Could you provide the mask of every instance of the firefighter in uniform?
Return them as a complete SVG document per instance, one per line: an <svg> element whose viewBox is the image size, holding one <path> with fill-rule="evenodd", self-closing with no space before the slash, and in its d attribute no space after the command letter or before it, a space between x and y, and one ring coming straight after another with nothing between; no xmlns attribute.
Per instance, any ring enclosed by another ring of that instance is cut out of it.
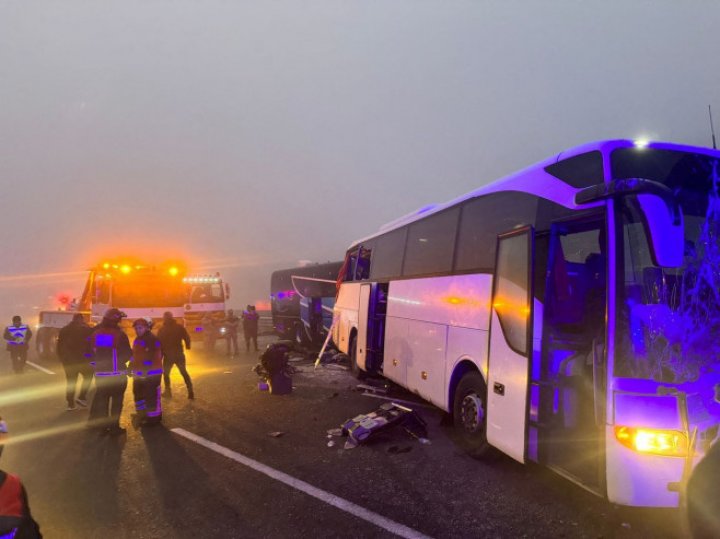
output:
<svg viewBox="0 0 720 539"><path fill-rule="evenodd" d="M133 390L136 412L133 416L133 425L137 428L138 426L158 424L162 418L160 390L162 375L162 354L160 341L151 331L152 322L142 318L134 321L133 326L137 335L133 343L130 366L133 383Z"/></svg>
<svg viewBox="0 0 720 539"><path fill-rule="evenodd" d="M22 323L21 317L16 315L12 320L12 325L6 327L4 333L4 338L7 343L7 349L10 353L11 360L13 369L16 374L23 373L27 358L28 346L29 342L32 337L32 332L28 326Z"/></svg>
<svg viewBox="0 0 720 539"><path fill-rule="evenodd" d="M95 372L96 390L89 414L89 427L98 428L102 434L118 435L124 433L126 429L120 427L119 420L122 410L124 394L127 387L127 365L132 353L127 335L120 329L119 324L125 314L115 308L111 308L105 314L100 324L95 327L91 336L93 355L91 363Z"/></svg>
<svg viewBox="0 0 720 539"><path fill-rule="evenodd" d="M42 538L39 527L32 517L25 489L18 477L0 470L0 538L29 539ZM0 456L3 449L7 435L7 428L5 423L0 417Z"/></svg>

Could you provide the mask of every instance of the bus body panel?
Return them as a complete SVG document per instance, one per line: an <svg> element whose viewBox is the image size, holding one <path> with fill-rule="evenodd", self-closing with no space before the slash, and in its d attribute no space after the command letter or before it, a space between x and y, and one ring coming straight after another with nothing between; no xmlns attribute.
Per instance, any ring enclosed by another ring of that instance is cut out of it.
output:
<svg viewBox="0 0 720 539"><path fill-rule="evenodd" d="M356 358L357 364L361 370L367 370L366 360L367 356L368 340L368 323L371 288L372 284L362 284L360 287L358 311L357 339L356 343L357 347Z"/></svg>
<svg viewBox="0 0 720 539"><path fill-rule="evenodd" d="M411 320L408 324L408 342L411 352L410 356L406 360L406 387L436 405L442 407L446 392L444 388L445 384L445 364L448 327L440 324Z"/></svg>
<svg viewBox="0 0 720 539"><path fill-rule="evenodd" d="M383 374L384 376L402 386L406 386L407 361L413 361L412 350L408 341L408 331L409 321L401 318L391 317L386 317Z"/></svg>
<svg viewBox="0 0 720 539"><path fill-rule="evenodd" d="M670 507L678 506L679 494L668 489L669 484L680 484L686 464L686 459L682 457L671 457L637 452L623 445L617 440L614 430L617 426L683 431L682 405L677 395L666 395L635 393L615 391L613 396L614 406L614 420L612 425L608 425L606 434L607 454L607 489L608 497L611 502L637 506Z"/></svg>
<svg viewBox="0 0 720 539"><path fill-rule="evenodd" d="M487 436L489 443L521 463L525 462L528 377L528 358L516 352L510 348L502 331L497 313L493 309L490 336L490 354L488 375Z"/></svg>
<svg viewBox="0 0 720 539"><path fill-rule="evenodd" d="M353 329L357 327L358 321L360 293L360 283L344 283L339 292L336 303L334 308L335 316L337 320L336 331L334 331L333 340L340 351L349 355L350 334Z"/></svg>
<svg viewBox="0 0 720 539"><path fill-rule="evenodd" d="M452 326L487 330L489 326L489 309L492 286L492 276L485 274L470 274L430 278L410 279L390 282L389 288L387 316L391 316Z"/></svg>
<svg viewBox="0 0 720 539"><path fill-rule="evenodd" d="M453 405L448 385L458 364L465 360L469 360L475 365L487 383L488 355L488 331L455 327L448 327L448 340L446 356L446 371L445 376L446 386L442 409L450 413Z"/></svg>
<svg viewBox="0 0 720 539"><path fill-rule="evenodd" d="M653 507L677 507L679 502L679 493L668 490L668 484L679 482L683 474L686 464L685 458L642 454L634 451L622 445L615 437L614 426L606 426L607 496L610 502L623 505Z"/></svg>

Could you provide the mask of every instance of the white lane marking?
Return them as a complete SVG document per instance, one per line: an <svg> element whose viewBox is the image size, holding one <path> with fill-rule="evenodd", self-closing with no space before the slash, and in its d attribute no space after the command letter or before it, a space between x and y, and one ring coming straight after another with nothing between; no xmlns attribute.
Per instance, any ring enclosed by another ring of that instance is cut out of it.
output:
<svg viewBox="0 0 720 539"><path fill-rule="evenodd" d="M429 537L419 532L330 493L322 490L309 484L220 445L181 428L172 428L173 432L265 475L294 488L337 508L373 524L403 538L412 539L429 539Z"/></svg>
<svg viewBox="0 0 720 539"><path fill-rule="evenodd" d="M54 375L56 373L30 361L26 361L26 364L35 368L48 374Z"/></svg>

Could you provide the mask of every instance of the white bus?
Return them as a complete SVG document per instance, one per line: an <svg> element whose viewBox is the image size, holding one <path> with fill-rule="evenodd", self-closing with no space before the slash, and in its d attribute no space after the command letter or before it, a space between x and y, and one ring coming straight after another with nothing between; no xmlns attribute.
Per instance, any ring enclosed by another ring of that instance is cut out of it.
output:
<svg viewBox="0 0 720 539"><path fill-rule="evenodd" d="M720 418L720 197L718 193L719 151L661 143L644 144L620 140L594 143L574 148L445 204L429 207L384 226L379 232L350 245L334 311L333 341L350 357L355 374L377 373L411 390L452 415L460 443L479 457L493 447L521 462L536 461L618 505L676 507L691 471L717 437Z"/></svg>

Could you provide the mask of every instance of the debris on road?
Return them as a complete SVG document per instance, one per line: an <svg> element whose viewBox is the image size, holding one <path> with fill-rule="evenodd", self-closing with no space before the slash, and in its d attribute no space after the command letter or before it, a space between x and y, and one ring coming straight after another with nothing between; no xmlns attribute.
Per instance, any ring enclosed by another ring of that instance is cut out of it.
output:
<svg viewBox="0 0 720 539"><path fill-rule="evenodd" d="M291 375L295 372L294 368L288 364L288 357L292 346L283 341L270 344L260 357L260 362L252 370L261 377L267 385L271 394L280 395L291 393L293 388ZM259 387L263 384L260 382Z"/></svg>
<svg viewBox="0 0 720 539"><path fill-rule="evenodd" d="M272 432L268 433L268 436L277 438L283 436L285 433L281 431L274 431L276 432Z"/></svg>
<svg viewBox="0 0 720 539"><path fill-rule="evenodd" d="M329 447L333 447L335 444L336 443L332 440L330 440L329 442L328 440L327 446Z"/></svg>
<svg viewBox="0 0 720 539"><path fill-rule="evenodd" d="M345 422L342 427L343 431L351 440L357 444L366 442L372 436L396 426L401 426L414 438L418 439L427 437L426 423L415 411L395 402L384 404L374 412L359 415Z"/></svg>
<svg viewBox="0 0 720 539"><path fill-rule="evenodd" d="M373 386L365 384L357 384L356 389L361 390L370 391L374 393L387 394L387 389L388 388L384 387Z"/></svg>
<svg viewBox="0 0 720 539"><path fill-rule="evenodd" d="M343 435L343 431L342 428L332 428L334 429L329 429L327 432L329 436L338 436L338 437Z"/></svg>

